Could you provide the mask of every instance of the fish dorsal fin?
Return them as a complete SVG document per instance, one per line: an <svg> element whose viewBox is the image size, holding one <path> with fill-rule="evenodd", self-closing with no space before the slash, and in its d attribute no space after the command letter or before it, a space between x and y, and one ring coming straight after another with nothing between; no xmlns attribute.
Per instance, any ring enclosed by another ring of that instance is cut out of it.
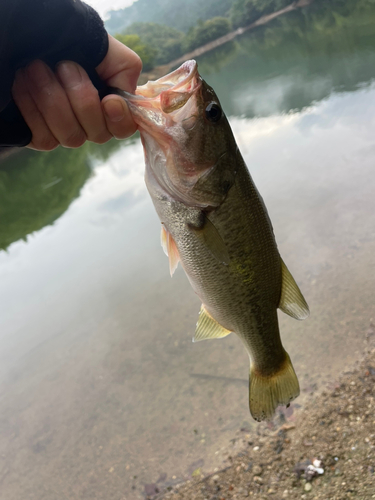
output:
<svg viewBox="0 0 375 500"><path fill-rule="evenodd" d="M178 265L180 258L178 250L175 242L173 238L170 234L165 228L162 224L161 235L161 245L165 254L169 257L169 264L171 277L172 277Z"/></svg>
<svg viewBox="0 0 375 500"><path fill-rule="evenodd" d="M203 340L210 339L221 338L225 337L232 332L222 326L208 313L203 304L202 304L196 328L195 335L192 342L197 342Z"/></svg>
<svg viewBox="0 0 375 500"><path fill-rule="evenodd" d="M214 257L220 262L225 264L229 264L230 260L229 254L225 244L223 240L218 231L212 222L206 216L204 224L202 228L198 228L192 227L192 228L197 236L202 239L205 245L209 250Z"/></svg>
<svg viewBox="0 0 375 500"><path fill-rule="evenodd" d="M285 313L294 318L299 320L303 320L309 316L309 308L299 288L284 262L281 258L282 272L282 282L280 302L278 307Z"/></svg>

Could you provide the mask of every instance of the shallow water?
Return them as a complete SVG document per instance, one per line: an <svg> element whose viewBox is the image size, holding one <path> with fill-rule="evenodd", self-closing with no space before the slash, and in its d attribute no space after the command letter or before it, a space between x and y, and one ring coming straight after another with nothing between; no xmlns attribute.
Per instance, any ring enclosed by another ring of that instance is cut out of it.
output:
<svg viewBox="0 0 375 500"><path fill-rule="evenodd" d="M248 411L248 358L239 340L232 335L221 341L190 343L200 305L180 267L170 280L167 260L159 244L160 225L143 182L143 155L139 139L97 148L90 146L75 152L62 150L49 154L21 153L0 165L0 188L3 194L0 240L7 251L0 251L0 483L0 499L142 499L146 484L177 480L200 468L205 471L220 464L237 429L253 427ZM375 82L375 29L371 16L358 13L326 31L316 28L319 12L312 10L279 21L199 61L202 75L215 88L230 119L239 147L270 212L280 252L304 293L311 310L311 317L302 323L280 314L281 334L301 382L302 395L295 403L302 404L315 387L321 388L359 357L370 319L375 317L375 289L373 273L375 261ZM303 24L303 38L295 35Z"/></svg>

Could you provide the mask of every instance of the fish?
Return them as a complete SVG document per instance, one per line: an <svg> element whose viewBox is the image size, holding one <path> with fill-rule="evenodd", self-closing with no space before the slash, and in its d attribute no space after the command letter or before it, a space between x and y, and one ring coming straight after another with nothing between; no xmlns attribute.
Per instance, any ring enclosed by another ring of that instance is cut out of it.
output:
<svg viewBox="0 0 375 500"><path fill-rule="evenodd" d="M249 389L249 406L252 417L258 421L271 419L279 405L287 405L299 395L299 383L290 358L281 342L277 313L277 309L300 321L309 315L309 308L298 286L279 254L271 222L265 204L254 183L238 148L229 123L215 92L199 74L196 61L189 60L167 75L138 87L135 94L123 93L140 133L145 159L145 182L161 223L161 246L168 257L171 277L180 262L193 289L202 302L193 342L222 338L233 332L241 339L250 358Z"/></svg>

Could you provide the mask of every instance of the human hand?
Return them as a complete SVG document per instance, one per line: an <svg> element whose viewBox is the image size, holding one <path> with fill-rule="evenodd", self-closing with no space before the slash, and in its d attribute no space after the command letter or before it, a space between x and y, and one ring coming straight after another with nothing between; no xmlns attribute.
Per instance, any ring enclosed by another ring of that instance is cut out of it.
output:
<svg viewBox="0 0 375 500"><path fill-rule="evenodd" d="M108 95L101 101L95 88L84 69L76 63L69 61L60 62L55 73L42 61L37 60L17 72L12 91L15 102L32 132L32 140L27 147L43 151L52 150L60 144L65 147L76 148L80 146L87 140L101 144L114 137L121 139L129 137L137 130L125 101L118 95ZM98 75L108 86L117 87L128 92L134 93L142 65L140 58L130 49L109 35L109 48L106 56L96 69Z"/></svg>

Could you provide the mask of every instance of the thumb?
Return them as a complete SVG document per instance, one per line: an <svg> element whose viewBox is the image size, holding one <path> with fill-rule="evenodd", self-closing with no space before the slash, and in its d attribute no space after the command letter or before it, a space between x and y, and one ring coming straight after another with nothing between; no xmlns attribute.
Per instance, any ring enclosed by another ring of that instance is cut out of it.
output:
<svg viewBox="0 0 375 500"><path fill-rule="evenodd" d="M129 92L134 93L136 88L138 79L142 68L142 63L140 58L136 53L114 38L110 35L108 35L109 46L107 54L101 63L97 66L96 70L100 78L109 86L115 87Z"/></svg>

